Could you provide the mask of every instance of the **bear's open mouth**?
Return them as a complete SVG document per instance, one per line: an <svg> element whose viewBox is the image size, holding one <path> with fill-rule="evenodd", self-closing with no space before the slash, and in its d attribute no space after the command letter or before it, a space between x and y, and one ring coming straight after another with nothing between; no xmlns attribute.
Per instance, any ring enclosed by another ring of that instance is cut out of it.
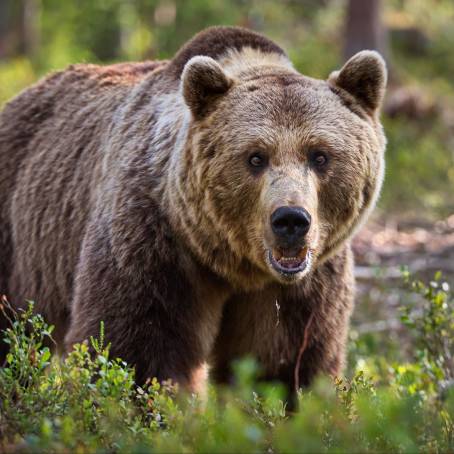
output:
<svg viewBox="0 0 454 454"><path fill-rule="evenodd" d="M307 246L297 250L287 250L278 248L268 249L268 255L269 261L273 268L281 274L289 275L298 273L306 269L310 261L310 252Z"/></svg>

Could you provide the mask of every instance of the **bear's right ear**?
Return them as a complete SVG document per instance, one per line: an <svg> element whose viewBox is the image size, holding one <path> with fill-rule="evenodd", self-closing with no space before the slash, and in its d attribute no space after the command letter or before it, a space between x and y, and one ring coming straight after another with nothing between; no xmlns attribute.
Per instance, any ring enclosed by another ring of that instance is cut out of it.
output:
<svg viewBox="0 0 454 454"><path fill-rule="evenodd" d="M327 82L344 90L354 97L365 109L374 114L382 104L387 81L387 70L385 61L378 52L374 51L365 50L359 52L349 59L340 70L332 73Z"/></svg>
<svg viewBox="0 0 454 454"><path fill-rule="evenodd" d="M186 103L195 117L199 118L203 117L211 101L227 92L233 82L226 74L218 63L214 59L204 56L195 56L188 61L185 66L181 78L183 95Z"/></svg>

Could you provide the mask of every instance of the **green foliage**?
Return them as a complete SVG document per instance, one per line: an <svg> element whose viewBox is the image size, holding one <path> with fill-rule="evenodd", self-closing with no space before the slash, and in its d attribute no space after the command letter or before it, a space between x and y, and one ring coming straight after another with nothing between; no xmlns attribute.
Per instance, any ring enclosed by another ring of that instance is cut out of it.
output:
<svg viewBox="0 0 454 454"><path fill-rule="evenodd" d="M180 392L170 383L159 384L154 379L141 388L134 384L134 370L120 360L109 357L109 346L104 345L103 326L99 339L91 339L91 349L88 344L77 345L63 360L50 353L52 327L48 326L40 315L34 315L32 305L14 319L4 336L11 349L0 376L0 449L21 449L29 451L130 452L446 452L454 450L454 390L453 379L454 303L448 286L437 277L427 286L419 282L411 283L414 301L402 309L402 329L407 329L413 345L410 355L398 362L372 356L368 361L382 366L368 368L363 356L364 349L356 348L356 371L352 378L321 379L309 390L301 390L298 394L298 411L291 413L286 411L283 399L283 388L278 384L257 383L255 361L245 360L236 365L236 385L228 388L211 387L204 401Z"/></svg>
<svg viewBox="0 0 454 454"><path fill-rule="evenodd" d="M0 60L0 108L9 98L18 93L27 86L32 84L36 79L36 73L29 59L21 58L17 58L6 63L2 63Z"/></svg>
<svg viewBox="0 0 454 454"><path fill-rule="evenodd" d="M450 158L450 145L445 136L446 132L440 121L435 119L423 122L413 122L403 118L390 119L385 117L384 121L388 142L386 157L386 174L384 187L380 203L383 208L390 208L395 211L400 210L409 211L417 208L419 216L427 217L427 213L435 213L448 216L454 208L454 202L452 195L454 184L454 160Z"/></svg>
<svg viewBox="0 0 454 454"><path fill-rule="evenodd" d="M418 280L410 283L408 273L406 271L405 278L412 288L414 292L423 297L423 303L415 307L411 305L403 306L401 320L410 330L413 336L413 363L408 366L396 366L396 379L398 384L404 386L413 394L417 394L420 399L440 398L454 383L454 306L448 295L449 287L447 283L441 281L441 273L437 273L433 281L428 286Z"/></svg>

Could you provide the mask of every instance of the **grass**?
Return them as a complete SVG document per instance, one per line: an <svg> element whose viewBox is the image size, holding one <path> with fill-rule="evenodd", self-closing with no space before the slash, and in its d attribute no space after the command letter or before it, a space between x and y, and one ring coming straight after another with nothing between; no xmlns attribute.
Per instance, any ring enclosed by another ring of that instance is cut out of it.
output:
<svg viewBox="0 0 454 454"><path fill-rule="evenodd" d="M402 306L401 327L412 340L412 349L406 353L397 351L388 357L368 351L367 339L360 336L351 343L351 378L320 378L311 388L298 392L298 409L293 413L286 411L281 384L260 383L256 379L257 366L252 359L246 359L236 364L236 383L227 389L211 385L206 402L180 392L170 383L160 384L152 379L143 388L134 384L134 370L122 361L109 356L109 346L104 345L103 335L90 341L96 353L90 356L88 343L77 345L63 361L52 354L48 346L53 332L40 315L33 314L33 305L13 319L3 338L11 347L6 363L0 372L0 451L51 452L353 452L452 452L454 447L454 303L448 285L438 276L428 285L411 281L405 276L419 306L417 312L409 303Z"/></svg>

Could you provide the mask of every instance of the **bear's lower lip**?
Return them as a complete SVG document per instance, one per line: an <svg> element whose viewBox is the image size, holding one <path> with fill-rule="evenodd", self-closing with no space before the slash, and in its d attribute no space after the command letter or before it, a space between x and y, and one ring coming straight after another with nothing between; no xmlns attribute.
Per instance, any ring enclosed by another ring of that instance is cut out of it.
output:
<svg viewBox="0 0 454 454"><path fill-rule="evenodd" d="M305 270L307 266L309 257L309 251L307 247L304 247L294 253L294 251L290 252L284 251L277 249L269 249L268 254L269 262L274 269L281 274L286 275L290 275L298 273Z"/></svg>

